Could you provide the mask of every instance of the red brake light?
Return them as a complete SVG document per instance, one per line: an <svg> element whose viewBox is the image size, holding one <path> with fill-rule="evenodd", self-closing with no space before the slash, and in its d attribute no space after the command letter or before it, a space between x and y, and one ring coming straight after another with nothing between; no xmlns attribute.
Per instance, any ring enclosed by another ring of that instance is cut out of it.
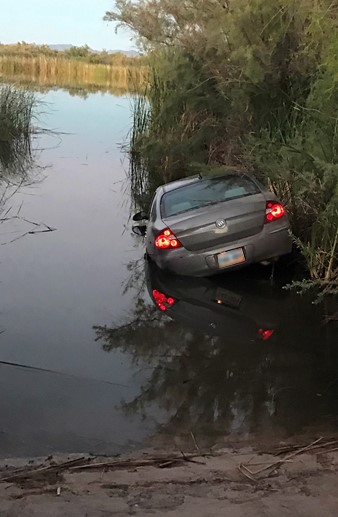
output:
<svg viewBox="0 0 338 517"><path fill-rule="evenodd" d="M270 339L275 332L275 330L273 329L264 329L260 328L258 331L259 337L264 341L266 341Z"/></svg>
<svg viewBox="0 0 338 517"><path fill-rule="evenodd" d="M281 218L285 215L285 209L281 203L273 201L269 201L266 205L266 217L265 222L268 223L277 220Z"/></svg>
<svg viewBox="0 0 338 517"><path fill-rule="evenodd" d="M176 303L176 299L172 297L168 297L163 293L162 293L157 290L153 290L152 293L153 298L157 306L160 310L164 312L165 311Z"/></svg>
<svg viewBox="0 0 338 517"><path fill-rule="evenodd" d="M155 246L159 249L176 249L182 246L180 242L175 236L170 229L166 229L156 237L155 242Z"/></svg>

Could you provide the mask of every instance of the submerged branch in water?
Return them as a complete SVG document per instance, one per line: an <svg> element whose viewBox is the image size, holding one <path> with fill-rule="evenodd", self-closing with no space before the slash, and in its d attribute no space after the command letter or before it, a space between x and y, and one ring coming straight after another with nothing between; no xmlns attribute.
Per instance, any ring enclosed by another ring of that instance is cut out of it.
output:
<svg viewBox="0 0 338 517"><path fill-rule="evenodd" d="M42 229L39 229L29 230L23 233L18 236L7 242L1 243L1 246L13 243L22 238L28 235L33 235L41 233L48 233L56 231L57 229L49 226L45 223L37 223L18 216L14 216L12 217L4 218L0 219L0 224L6 222L13 220L18 220L31 224L37 228L42 226Z"/></svg>

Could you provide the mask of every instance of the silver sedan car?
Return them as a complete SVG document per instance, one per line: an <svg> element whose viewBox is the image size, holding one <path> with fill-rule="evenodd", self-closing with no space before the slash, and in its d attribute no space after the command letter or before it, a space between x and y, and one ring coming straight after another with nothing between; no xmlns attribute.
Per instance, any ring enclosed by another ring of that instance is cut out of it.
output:
<svg viewBox="0 0 338 517"><path fill-rule="evenodd" d="M251 176L241 173L228 173L215 177L194 176L160 186L156 191L152 202L149 215L139 213L134 216L135 221L147 219L146 223L139 223L139 228L146 225L146 250L148 257L162 269L183 275L206 276L258 262L267 263L275 261L281 256L290 253L292 244L289 221L284 207L273 193L265 189Z"/></svg>

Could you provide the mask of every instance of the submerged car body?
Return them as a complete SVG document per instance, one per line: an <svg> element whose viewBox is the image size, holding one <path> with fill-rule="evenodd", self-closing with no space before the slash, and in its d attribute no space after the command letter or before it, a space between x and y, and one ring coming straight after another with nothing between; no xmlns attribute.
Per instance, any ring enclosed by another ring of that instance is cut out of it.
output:
<svg viewBox="0 0 338 517"><path fill-rule="evenodd" d="M289 221L285 210L274 193L266 190L252 177L242 173L229 173L214 177L204 177L198 176L187 178L161 186L156 190L150 211L146 234L146 251L148 256L162 269L183 275L206 276L253 263L274 261L291 251L292 244L289 229Z"/></svg>

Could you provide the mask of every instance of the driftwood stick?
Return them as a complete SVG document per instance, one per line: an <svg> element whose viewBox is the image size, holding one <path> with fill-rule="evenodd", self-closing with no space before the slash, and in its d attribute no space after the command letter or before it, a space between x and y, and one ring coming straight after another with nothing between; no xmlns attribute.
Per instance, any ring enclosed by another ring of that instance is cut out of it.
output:
<svg viewBox="0 0 338 517"><path fill-rule="evenodd" d="M195 448L199 453L200 451L200 449L198 445L195 437L193 432L191 430L191 434L190 432Z"/></svg>
<svg viewBox="0 0 338 517"><path fill-rule="evenodd" d="M279 467L286 462L287 462L296 456L304 452L311 450L312 447L318 443L324 438L321 437L316 440L310 444L288 455L283 458L272 463L258 470L253 472L253 475L256 475L273 468L277 468Z"/></svg>
<svg viewBox="0 0 338 517"><path fill-rule="evenodd" d="M91 463L86 465L81 465L72 467L68 470L73 471L84 470L107 469L111 470L118 469L123 469L143 467L150 466L162 466L163 469L165 464L180 463L188 462L201 463L194 461L194 458L202 456L200 455L182 455L183 456L154 457L146 459L140 460L122 460L110 462Z"/></svg>
<svg viewBox="0 0 338 517"><path fill-rule="evenodd" d="M277 456L291 452L297 450L303 446L301 445L296 445L292 446L287 446L279 448L272 452L266 452L266 454L273 454ZM338 444L338 440L333 440L326 442L317 444L312 447L311 450L314 450Z"/></svg>
<svg viewBox="0 0 338 517"><path fill-rule="evenodd" d="M0 482L12 482L17 481L23 479L27 479L31 477L38 476L42 474L46 474L54 472L60 472L64 470L67 470L72 467L77 466L82 463L90 461L88 458L82 457L77 459L65 462L57 465L53 465L45 467L41 467L29 470L21 469L11 474L11 475L0 478Z"/></svg>
<svg viewBox="0 0 338 517"><path fill-rule="evenodd" d="M319 455L326 454L337 451L338 449L338 447L337 447L327 450L320 451L316 454Z"/></svg>
<svg viewBox="0 0 338 517"><path fill-rule="evenodd" d="M240 464L238 468L239 472L251 481L257 484L258 481L254 478L248 469L246 468L244 464Z"/></svg>

